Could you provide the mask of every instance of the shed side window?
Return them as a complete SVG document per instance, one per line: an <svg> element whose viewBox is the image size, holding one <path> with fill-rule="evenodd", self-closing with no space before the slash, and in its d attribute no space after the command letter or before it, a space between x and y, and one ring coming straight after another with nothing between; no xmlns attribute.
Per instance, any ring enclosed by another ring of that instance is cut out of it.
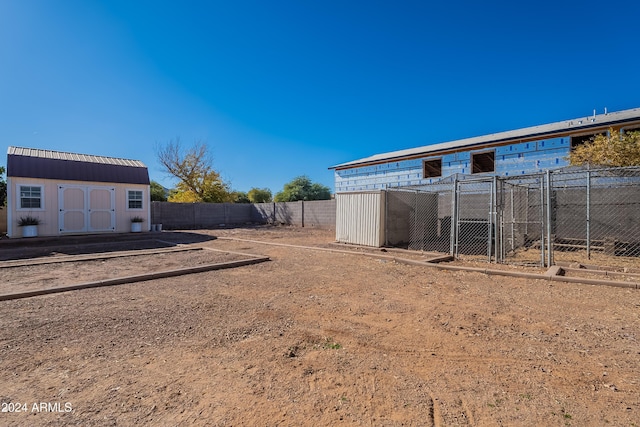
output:
<svg viewBox="0 0 640 427"><path fill-rule="evenodd" d="M490 151L488 152L476 153L472 154L472 174L478 173L495 172L495 151Z"/></svg>
<svg viewBox="0 0 640 427"><path fill-rule="evenodd" d="M143 209L143 192L138 190L128 190L128 208L131 209Z"/></svg>
<svg viewBox="0 0 640 427"><path fill-rule="evenodd" d="M42 187L38 186L20 186L20 209L40 209L42 206Z"/></svg>
<svg viewBox="0 0 640 427"><path fill-rule="evenodd" d="M436 159L434 160L425 160L423 164L423 178L433 178L442 176L442 159Z"/></svg>

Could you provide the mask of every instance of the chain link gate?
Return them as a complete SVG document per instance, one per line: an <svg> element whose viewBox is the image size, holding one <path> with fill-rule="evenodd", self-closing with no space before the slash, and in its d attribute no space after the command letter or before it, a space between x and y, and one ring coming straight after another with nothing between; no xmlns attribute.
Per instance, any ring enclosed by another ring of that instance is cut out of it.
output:
<svg viewBox="0 0 640 427"><path fill-rule="evenodd" d="M502 209L503 252L502 261L508 263L531 265L545 265L545 237L546 232L545 213L545 183L543 174L534 176L505 179L501 180Z"/></svg>
<svg viewBox="0 0 640 427"><path fill-rule="evenodd" d="M455 220L456 228L455 232L454 255L457 258L463 255L467 258L480 257L490 261L495 254L495 219L496 215L495 186L494 178L489 180L459 181L456 186L456 207Z"/></svg>
<svg viewBox="0 0 640 427"><path fill-rule="evenodd" d="M452 211L452 202L453 192L450 186L442 186L442 188L432 188L431 191L418 191L416 194L416 218L419 219L411 236L411 247L425 251L449 253L451 251L452 231L452 223L451 219Z"/></svg>

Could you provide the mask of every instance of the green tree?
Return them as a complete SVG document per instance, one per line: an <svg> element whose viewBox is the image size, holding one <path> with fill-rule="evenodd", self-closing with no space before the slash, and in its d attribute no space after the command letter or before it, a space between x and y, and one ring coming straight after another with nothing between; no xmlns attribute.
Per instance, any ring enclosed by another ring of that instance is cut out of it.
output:
<svg viewBox="0 0 640 427"><path fill-rule="evenodd" d="M620 133L619 131L610 128L608 134L598 134L585 143L574 148L569 155L569 161L571 165L582 165L587 164L601 166L620 167L640 165L640 131Z"/></svg>
<svg viewBox="0 0 640 427"><path fill-rule="evenodd" d="M267 203L272 201L272 193L270 189L266 188L257 188L253 187L247 194L248 198L251 203Z"/></svg>
<svg viewBox="0 0 640 427"><path fill-rule="evenodd" d="M230 201L233 203L251 203L251 202L247 194L247 193L240 191L234 191L230 193Z"/></svg>
<svg viewBox="0 0 640 427"><path fill-rule="evenodd" d="M165 189L161 184L155 181L150 181L150 193L151 201L159 201L163 202L167 201L168 197L167 191Z"/></svg>
<svg viewBox="0 0 640 427"><path fill-rule="evenodd" d="M222 203L231 201L231 195L228 186L219 179L217 173L205 175L198 185L198 192L194 190L182 181L178 183L174 189L169 192L168 202L195 203Z"/></svg>
<svg viewBox="0 0 640 427"><path fill-rule="evenodd" d="M199 140L194 145L186 149L182 148L181 141L177 138L157 147L156 151L158 159L168 173L179 180L174 190L169 194L168 202L205 202L214 203L227 202L231 200L229 184L223 181L218 172L214 170L212 165L213 161L207 145Z"/></svg>
<svg viewBox="0 0 640 427"><path fill-rule="evenodd" d="M5 206L7 201L7 184L3 176L5 172L5 167L1 166L0 167L0 206Z"/></svg>
<svg viewBox="0 0 640 427"><path fill-rule="evenodd" d="M274 200L277 202L283 202L298 201L302 200L306 201L315 200L327 200L331 198L331 193L329 188L319 183L314 183L306 176L300 176L295 178L284 186L283 191L276 193Z"/></svg>

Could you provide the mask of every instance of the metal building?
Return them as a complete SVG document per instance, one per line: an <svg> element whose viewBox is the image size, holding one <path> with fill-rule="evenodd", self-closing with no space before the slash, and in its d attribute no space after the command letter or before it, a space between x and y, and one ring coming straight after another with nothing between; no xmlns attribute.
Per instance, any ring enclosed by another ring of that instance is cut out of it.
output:
<svg viewBox="0 0 640 427"><path fill-rule="evenodd" d="M610 128L623 131L640 130L640 108L636 108L468 139L382 154L334 166L337 207L336 220L336 239L341 242L373 246L401 246L413 249L448 253L452 255L480 255L500 263L524 257L523 253L542 264L551 264L554 250L581 250L589 260L593 250L635 257L640 256L640 168L593 170L567 167L571 148L586 142L596 134L608 132Z"/></svg>
<svg viewBox="0 0 640 427"><path fill-rule="evenodd" d="M640 108L600 114L565 121L454 141L380 154L332 166L335 178L335 192L366 191L429 184L457 174L477 177L526 175L568 166L567 156L572 148L587 141L596 134L607 132L610 127L619 130L640 130Z"/></svg>

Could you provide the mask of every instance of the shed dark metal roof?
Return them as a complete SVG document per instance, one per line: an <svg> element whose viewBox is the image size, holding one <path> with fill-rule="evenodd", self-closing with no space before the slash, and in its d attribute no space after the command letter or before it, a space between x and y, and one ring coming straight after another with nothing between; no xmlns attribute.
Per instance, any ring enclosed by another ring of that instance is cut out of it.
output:
<svg viewBox="0 0 640 427"><path fill-rule="evenodd" d="M7 160L7 177L18 177L80 181L139 184L150 185L147 167L141 161L109 157L18 147L8 147Z"/></svg>

